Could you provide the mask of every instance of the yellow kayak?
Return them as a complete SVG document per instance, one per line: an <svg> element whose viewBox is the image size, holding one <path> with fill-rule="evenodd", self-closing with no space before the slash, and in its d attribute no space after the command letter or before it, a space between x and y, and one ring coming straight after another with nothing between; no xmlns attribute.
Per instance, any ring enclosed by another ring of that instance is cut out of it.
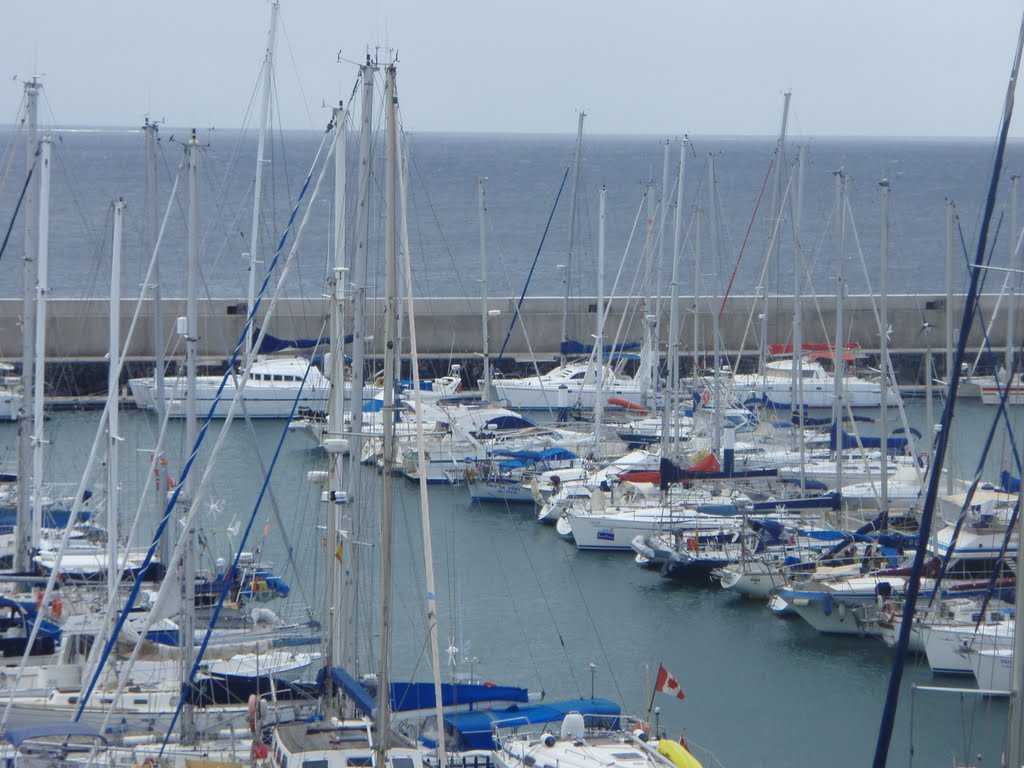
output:
<svg viewBox="0 0 1024 768"><path fill-rule="evenodd" d="M660 739L657 744L657 751L668 759L678 768L703 768L698 760L680 743L666 739Z"/></svg>

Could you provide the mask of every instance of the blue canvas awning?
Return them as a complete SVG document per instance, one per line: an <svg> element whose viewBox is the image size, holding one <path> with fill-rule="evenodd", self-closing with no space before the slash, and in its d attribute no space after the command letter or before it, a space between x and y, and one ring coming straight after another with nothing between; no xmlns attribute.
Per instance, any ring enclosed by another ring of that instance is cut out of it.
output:
<svg viewBox="0 0 1024 768"><path fill-rule="evenodd" d="M51 740L58 737L72 737L76 736L93 738L105 742L105 737L94 728L82 722L68 721L70 722L41 722L9 727L5 730L4 735L5 740L17 748L24 742L45 739Z"/></svg>

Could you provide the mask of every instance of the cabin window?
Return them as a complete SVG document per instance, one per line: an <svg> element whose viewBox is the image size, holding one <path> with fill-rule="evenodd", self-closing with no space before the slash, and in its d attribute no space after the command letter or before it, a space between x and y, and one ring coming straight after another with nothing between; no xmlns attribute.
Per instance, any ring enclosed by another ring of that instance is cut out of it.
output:
<svg viewBox="0 0 1024 768"><path fill-rule="evenodd" d="M327 768L328 762L326 759L318 759L316 760L304 760L302 764L304 768Z"/></svg>
<svg viewBox="0 0 1024 768"><path fill-rule="evenodd" d="M395 768L414 768L415 763L412 758L406 757L396 757L391 760L391 765Z"/></svg>
<svg viewBox="0 0 1024 768"><path fill-rule="evenodd" d="M361 757L351 757L347 759L346 764L349 766L353 766L356 768L370 768L373 764L373 758L370 756L363 756Z"/></svg>

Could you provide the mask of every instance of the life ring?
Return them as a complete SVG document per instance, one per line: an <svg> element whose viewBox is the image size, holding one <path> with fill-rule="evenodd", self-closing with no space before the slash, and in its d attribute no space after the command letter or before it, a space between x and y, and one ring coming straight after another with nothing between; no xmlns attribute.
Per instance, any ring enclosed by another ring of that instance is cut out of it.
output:
<svg viewBox="0 0 1024 768"><path fill-rule="evenodd" d="M258 706L258 702L255 694L250 694L248 699L247 714L247 722L251 734L255 734L257 729L256 729Z"/></svg>
<svg viewBox="0 0 1024 768"><path fill-rule="evenodd" d="M59 596L55 596L51 603L51 611L54 617L59 619L62 616L63 608L62 598Z"/></svg>
<svg viewBox="0 0 1024 768"><path fill-rule="evenodd" d="M712 393L709 387L705 387L701 395L701 402L703 405L707 405L711 403L712 397Z"/></svg>
<svg viewBox="0 0 1024 768"><path fill-rule="evenodd" d="M142 764L143 768L156 768L159 764L157 758L151 756L144 759Z"/></svg>
<svg viewBox="0 0 1024 768"><path fill-rule="evenodd" d="M693 537L686 538L687 551L692 552L697 552L699 547L699 543L697 538Z"/></svg>

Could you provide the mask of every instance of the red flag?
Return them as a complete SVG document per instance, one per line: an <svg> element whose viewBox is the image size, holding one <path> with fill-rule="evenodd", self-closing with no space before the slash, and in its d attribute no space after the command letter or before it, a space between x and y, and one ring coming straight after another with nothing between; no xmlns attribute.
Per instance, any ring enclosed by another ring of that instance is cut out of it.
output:
<svg viewBox="0 0 1024 768"><path fill-rule="evenodd" d="M655 684L655 691L674 696L682 701L686 697L682 690L678 681L663 665L659 665L658 673Z"/></svg>

